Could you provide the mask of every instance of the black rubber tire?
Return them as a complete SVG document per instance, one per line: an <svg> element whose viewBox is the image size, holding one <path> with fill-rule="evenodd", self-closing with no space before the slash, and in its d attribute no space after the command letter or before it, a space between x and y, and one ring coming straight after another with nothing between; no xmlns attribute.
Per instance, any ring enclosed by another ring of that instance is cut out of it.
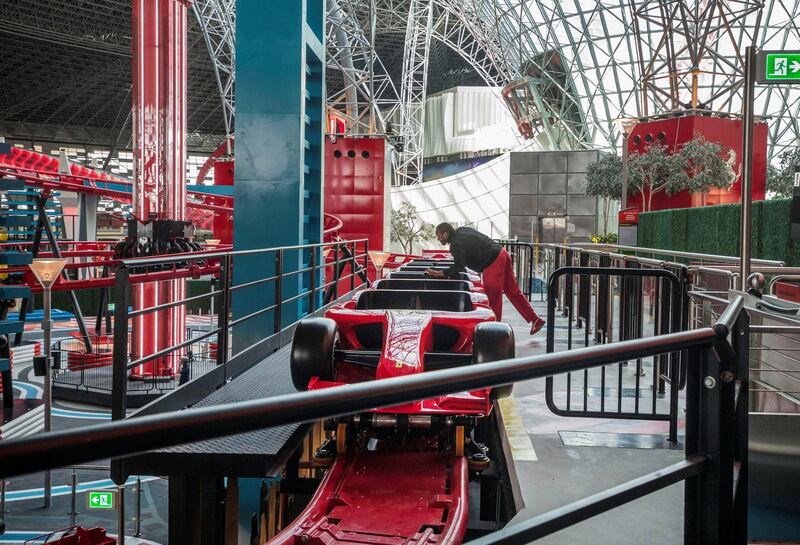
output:
<svg viewBox="0 0 800 545"><path fill-rule="evenodd" d="M290 358L290 366L292 381L296 389L300 391L305 391L311 378L316 376L323 380L332 381L334 377L334 351L338 336L338 327L334 320L327 318L307 318L300 321L296 327L293 336Z"/></svg>
<svg viewBox="0 0 800 545"><path fill-rule="evenodd" d="M474 331L473 344L473 363L477 364L513 358L515 357L515 342L513 329L507 324L499 322L485 322L477 325ZM491 399L499 399L509 397L513 390L513 383L492 388Z"/></svg>

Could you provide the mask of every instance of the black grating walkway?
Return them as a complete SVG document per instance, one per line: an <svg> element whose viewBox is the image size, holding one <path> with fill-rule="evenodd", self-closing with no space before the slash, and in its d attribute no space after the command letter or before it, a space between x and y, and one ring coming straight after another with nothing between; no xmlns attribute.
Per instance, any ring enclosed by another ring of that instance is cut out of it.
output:
<svg viewBox="0 0 800 545"><path fill-rule="evenodd" d="M132 474L171 476L223 476L260 477L270 474L275 466L280 466L304 438L307 430L307 425L291 425L251 432L155 451L129 459L125 463L126 470ZM289 344L193 406L198 408L224 405L237 402L253 400L296 392L291 381L289 363Z"/></svg>

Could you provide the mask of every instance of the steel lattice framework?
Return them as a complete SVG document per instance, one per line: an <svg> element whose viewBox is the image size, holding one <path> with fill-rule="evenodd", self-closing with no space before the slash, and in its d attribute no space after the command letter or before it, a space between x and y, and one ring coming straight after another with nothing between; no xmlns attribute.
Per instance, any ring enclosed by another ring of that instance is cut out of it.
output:
<svg viewBox="0 0 800 545"><path fill-rule="evenodd" d="M741 56L746 45L754 45L763 49L800 49L800 31L794 20L800 8L799 0L569 0L465 0L464 9L473 9L493 32L495 40L501 44L510 71L516 77L524 76L524 67L536 64L537 56L552 50L562 56L569 71L574 89L565 89L564 100L572 102L584 117L586 128L579 135L583 144L604 148L617 147L620 141L620 130L615 122L618 118L651 116L692 105L693 101L698 107L735 114L741 113ZM760 87L756 94L757 112L770 119L770 159L787 148L797 146L800 136L800 128L795 120L800 112L800 89L792 87Z"/></svg>
<svg viewBox="0 0 800 545"><path fill-rule="evenodd" d="M759 30L763 1L745 1L733 2L717 1L697 2L684 0L667 3L648 1L632 2L632 20L637 38L637 54L640 73L642 110L645 116L653 109L663 111L684 108L715 108L724 111L728 110L735 91L743 84L744 73L743 69L744 47L758 42L755 36ZM746 18L756 21L752 26L745 23Z"/></svg>
<svg viewBox="0 0 800 545"><path fill-rule="evenodd" d="M235 0L195 0L191 6L196 19L202 31L214 69L215 78L222 108L222 114L226 136L232 135L234 123L235 39ZM226 138L226 142L231 141Z"/></svg>
<svg viewBox="0 0 800 545"><path fill-rule="evenodd" d="M341 75L341 84L328 89L327 105L345 116L348 134L386 134L387 122L399 114L400 103L399 94L392 78L375 49L378 11L374 0L348 3L346 10L341 8L339 0L327 0L327 69ZM362 25L358 18L360 12L366 18L366 24Z"/></svg>
<svg viewBox="0 0 800 545"><path fill-rule="evenodd" d="M389 134L404 154L415 154L425 125L404 112L408 104L422 104L427 94L458 85L488 85L501 88L525 78L530 98L523 106L532 110L531 131L544 147L617 147L621 131L613 121L621 117L655 115L690 105L737 114L741 108L741 53L750 43L764 49L800 49L800 30L794 19L800 11L800 0L328 0L328 105L348 120L348 133ZM122 0L18 0L0 3L0 32L5 50L0 65L0 133L8 137L79 142L126 142L126 113L130 108L130 3ZM189 34L189 138L213 149L234 127L235 0L194 0L195 20ZM757 113L770 118L770 158L799 142L800 88L787 86L757 88ZM417 55L408 55L409 12L414 5L429 9L430 19L412 16ZM403 184L420 180L418 166L402 179Z"/></svg>
<svg viewBox="0 0 800 545"><path fill-rule="evenodd" d="M405 137L404 146L396 174L401 185L417 182L421 180L423 164L423 147L425 106L427 87L428 63L432 33L434 4L431 0L411 0L408 13L403 68L403 75L401 93L403 134Z"/></svg>

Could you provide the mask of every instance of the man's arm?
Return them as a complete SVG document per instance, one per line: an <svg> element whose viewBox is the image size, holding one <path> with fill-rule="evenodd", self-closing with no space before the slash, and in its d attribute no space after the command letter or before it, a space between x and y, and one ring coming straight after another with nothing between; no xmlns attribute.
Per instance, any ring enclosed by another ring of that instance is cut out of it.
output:
<svg viewBox="0 0 800 545"><path fill-rule="evenodd" d="M453 258L453 264L447 269L443 271L445 279L446 278L458 279L460 277L459 273L464 272L466 268L466 260L465 249L460 242L457 241L451 244L450 251Z"/></svg>

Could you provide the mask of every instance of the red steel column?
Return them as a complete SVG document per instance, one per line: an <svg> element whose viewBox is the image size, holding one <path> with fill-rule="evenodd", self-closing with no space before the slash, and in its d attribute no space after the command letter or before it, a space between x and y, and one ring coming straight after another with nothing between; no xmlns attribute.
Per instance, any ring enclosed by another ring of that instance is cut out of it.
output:
<svg viewBox="0 0 800 545"><path fill-rule="evenodd" d="M134 164L133 213L142 223L151 220L185 220L185 159L187 74L186 47L188 0L133 0L133 144ZM183 341L185 337L185 308L178 307L134 318L130 349L134 360L146 356ZM151 307L185 297L185 280L173 280L137 285L134 290L133 305L135 310ZM131 373L132 378L155 377L175 377L180 353L136 367Z"/></svg>

